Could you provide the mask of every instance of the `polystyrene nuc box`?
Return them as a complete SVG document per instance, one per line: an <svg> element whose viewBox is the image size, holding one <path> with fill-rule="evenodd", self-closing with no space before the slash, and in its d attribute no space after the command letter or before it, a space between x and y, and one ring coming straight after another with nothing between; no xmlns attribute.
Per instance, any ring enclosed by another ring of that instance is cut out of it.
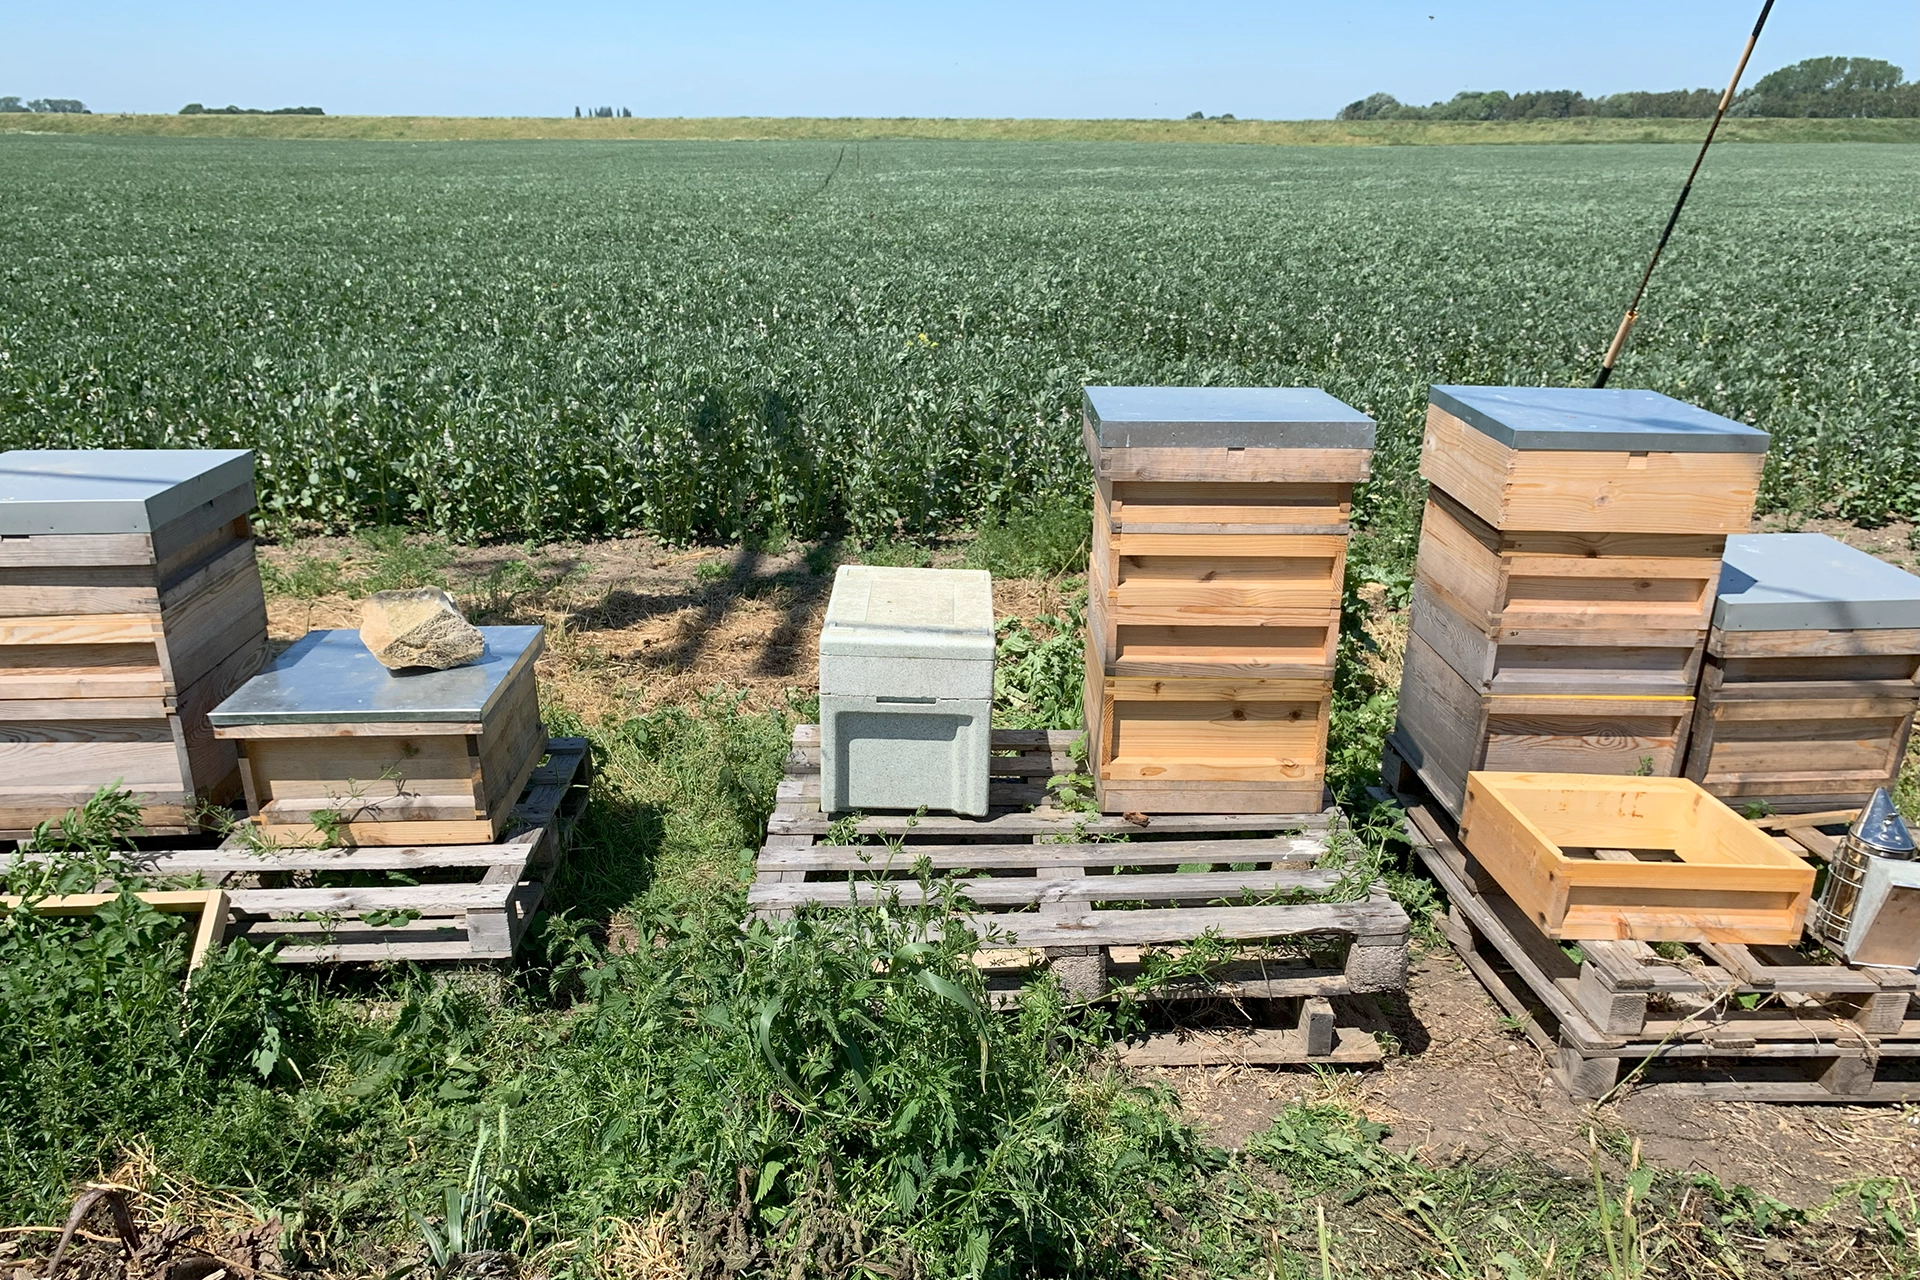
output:
<svg viewBox="0 0 1920 1280"><path fill-rule="evenodd" d="M995 638L990 574L975 570L943 570L847 565L838 570L819 646L821 738L821 806L824 811L926 809L984 816L988 807L988 777Z"/></svg>

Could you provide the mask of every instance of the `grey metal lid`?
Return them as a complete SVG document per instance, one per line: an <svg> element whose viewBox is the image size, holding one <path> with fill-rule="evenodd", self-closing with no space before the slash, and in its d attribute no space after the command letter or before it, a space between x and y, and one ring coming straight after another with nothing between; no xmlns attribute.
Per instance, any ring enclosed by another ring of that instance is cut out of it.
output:
<svg viewBox="0 0 1920 1280"><path fill-rule="evenodd" d="M1846 630L1920 628L1920 578L1819 532L1734 535L1727 540L1712 625L1730 631Z"/></svg>
<svg viewBox="0 0 1920 1280"><path fill-rule="evenodd" d="M1375 420L1317 388L1151 387L1085 386L1083 409L1101 447L1313 448L1372 449L1375 441Z"/></svg>
<svg viewBox="0 0 1920 1280"><path fill-rule="evenodd" d="M544 628L537 626L481 627L487 649L478 663L443 671L391 672L375 659L353 629L313 631L279 657L269 669L254 677L208 715L213 726L379 722L474 722L485 718L514 674L534 661L544 646Z"/></svg>
<svg viewBox="0 0 1920 1280"><path fill-rule="evenodd" d="M251 450L125 450L16 450L0 454L0 534L106 534L151 533L192 510L253 481L253 455Z"/></svg>
<svg viewBox="0 0 1920 1280"><path fill-rule="evenodd" d="M995 650L995 634L990 574L981 570L944 570L843 564L837 571L819 646L821 656L919 658L993 662Z"/></svg>
<svg viewBox="0 0 1920 1280"><path fill-rule="evenodd" d="M1766 453L1768 433L1656 392L1630 389L1487 387L1434 384L1430 390L1430 402L1508 447L1523 450L1736 453Z"/></svg>
<svg viewBox="0 0 1920 1280"><path fill-rule="evenodd" d="M1875 855L1903 860L1913 860L1916 854L1916 847L1911 834L1893 804L1886 788L1878 788L1849 831L1848 842L1863 845Z"/></svg>

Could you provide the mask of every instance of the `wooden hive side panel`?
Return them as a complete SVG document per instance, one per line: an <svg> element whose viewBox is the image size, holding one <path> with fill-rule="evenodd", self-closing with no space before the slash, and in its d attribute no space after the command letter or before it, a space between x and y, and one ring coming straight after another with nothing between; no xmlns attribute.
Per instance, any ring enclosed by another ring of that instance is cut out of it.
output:
<svg viewBox="0 0 1920 1280"><path fill-rule="evenodd" d="M1113 481L1142 482L1309 483L1357 483L1368 479L1372 454L1371 449L1301 448L1168 447L1148 448L1102 447L1090 422L1083 419L1083 441L1097 477Z"/></svg>
<svg viewBox="0 0 1920 1280"><path fill-rule="evenodd" d="M1233 679L1190 677L1150 678L1102 675L1100 704L1103 729L1096 760L1099 776L1110 781L1144 780L1318 785L1323 779L1331 693L1329 679ZM1089 671L1100 665L1100 654L1089 646Z"/></svg>
<svg viewBox="0 0 1920 1280"><path fill-rule="evenodd" d="M1558 848L1515 809L1497 789L1497 783L1476 773L1467 777L1459 817L1459 838L1483 868L1542 931L1551 934L1566 909L1569 887L1556 871L1561 858Z"/></svg>
<svg viewBox="0 0 1920 1280"><path fill-rule="evenodd" d="M249 540L232 546L170 590L178 600L162 611L161 666L176 689L189 688L237 652L265 646L267 629L264 593L253 544Z"/></svg>
<svg viewBox="0 0 1920 1280"><path fill-rule="evenodd" d="M364 823L429 823L485 820L486 814L474 802L475 765L464 732L402 736L250 737L243 740L255 797L255 815L270 827L311 827L316 814ZM416 840L430 842L423 833Z"/></svg>
<svg viewBox="0 0 1920 1280"><path fill-rule="evenodd" d="M1692 697L1668 696L1488 696L1484 768L1499 771L1533 771L1671 777L1679 772L1694 704Z"/></svg>
<svg viewBox="0 0 1920 1280"><path fill-rule="evenodd" d="M1710 618L1725 545L1724 535L1673 535L1622 533L1547 533L1498 530L1440 490L1432 490L1424 513L1418 559L1419 571L1466 616L1491 631L1519 629L1631 630L1705 630Z"/></svg>
<svg viewBox="0 0 1920 1280"><path fill-rule="evenodd" d="M1765 455L1744 453L1594 452L1510 449L1439 408L1429 404L1420 473L1488 523L1500 529L1695 534L1731 534L1749 531Z"/></svg>
<svg viewBox="0 0 1920 1280"><path fill-rule="evenodd" d="M1703 674L1698 715L1686 759L1686 775L1717 796L1730 800L1782 802L1790 809L1834 807L1863 802L1877 786L1891 786L1898 778L1920 702L1920 692L1906 676L1908 656L1883 654L1848 657L1734 659L1709 663ZM1761 679L1733 682L1730 672L1787 677L1837 668L1894 679L1828 680Z"/></svg>
<svg viewBox="0 0 1920 1280"><path fill-rule="evenodd" d="M254 490L250 483L229 491L164 525L151 535L156 581L163 586L169 585L229 551L233 544L251 539L249 515L255 504Z"/></svg>
<svg viewBox="0 0 1920 1280"><path fill-rule="evenodd" d="M1196 532L1289 533L1348 533L1353 485L1349 483L1313 483L1153 482L1095 479L1095 518L1114 531L1147 533Z"/></svg>
<svg viewBox="0 0 1920 1280"><path fill-rule="evenodd" d="M480 759L485 813L497 824L504 824L545 750L548 735L541 719L537 686L531 663L522 669L502 695L494 715L488 718L481 740Z"/></svg>
<svg viewBox="0 0 1920 1280"><path fill-rule="evenodd" d="M1409 637L1398 706L1397 731L1411 753L1406 761L1448 811L1458 816L1464 803L1467 773L1480 767L1485 754L1486 706L1483 698L1417 633Z"/></svg>
<svg viewBox="0 0 1920 1280"><path fill-rule="evenodd" d="M1215 620L1223 624L1285 610L1324 610L1339 607L1348 539L1337 535L1192 535L1124 533L1105 539L1103 560L1109 596L1118 608L1179 614L1197 622Z"/></svg>
<svg viewBox="0 0 1920 1280"><path fill-rule="evenodd" d="M1116 675L1275 678L1317 678L1331 673L1336 658L1339 630L1339 612L1331 609L1289 620L1292 625L1114 624L1109 607L1099 593L1090 591L1087 626L1105 659L1108 672Z"/></svg>
<svg viewBox="0 0 1920 1280"><path fill-rule="evenodd" d="M91 796L99 787L115 784L137 796L165 804L191 799L192 785L184 770L183 750L176 733L176 721L164 716L137 720L92 720L17 722L0 726L0 807L16 809L41 803L53 806L41 816L53 816Z"/></svg>

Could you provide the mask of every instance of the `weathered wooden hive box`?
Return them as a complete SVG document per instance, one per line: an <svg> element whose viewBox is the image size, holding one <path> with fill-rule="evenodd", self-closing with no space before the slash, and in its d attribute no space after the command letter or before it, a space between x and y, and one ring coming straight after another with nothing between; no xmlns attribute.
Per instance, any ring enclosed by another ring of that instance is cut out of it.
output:
<svg viewBox="0 0 1920 1280"><path fill-rule="evenodd" d="M979 570L945 570L849 565L838 569L818 650L822 741L821 803L826 812L925 808L979 816L987 813L995 638L990 574Z"/></svg>
<svg viewBox="0 0 1920 1280"><path fill-rule="evenodd" d="M1469 771L1531 768L1672 776L1680 771L1726 538L1749 526L1768 438L1764 432L1655 393L1631 390L1434 386L1420 468L1431 485L1418 553L1411 625L1395 747L1444 807L1458 815Z"/></svg>
<svg viewBox="0 0 1920 1280"><path fill-rule="evenodd" d="M445 671L390 672L372 657L354 630L312 631L210 714L219 739L237 743L248 807L261 837L289 844L386 846L488 843L498 838L546 746L534 670L545 632L538 626L482 627L487 649L478 663Z"/></svg>
<svg viewBox="0 0 1920 1280"><path fill-rule="evenodd" d="M1085 389L1084 434L1096 481L1089 597L1085 714L1090 736L1089 760L1102 808L1109 812L1281 813L1318 811L1324 802L1325 753L1353 488L1368 475L1374 437L1373 419L1314 388L1089 387Z"/></svg>
<svg viewBox="0 0 1920 1280"><path fill-rule="evenodd" d="M1814 869L1689 780L1536 773L1476 772L1469 776L1459 835L1467 849L1547 936L1565 940L1622 940L1791 945L1800 941L1815 877Z"/></svg>
<svg viewBox="0 0 1920 1280"><path fill-rule="evenodd" d="M1738 536L1728 539L1685 772L1709 791L1736 804L1760 802L1778 812L1804 812L1862 806L1876 788L1895 786L1920 701L1920 578L1823 534L1790 533Z"/></svg>
<svg viewBox="0 0 1920 1280"><path fill-rule="evenodd" d="M228 801L240 791L234 748L213 738L205 713L259 667L266 645L265 604L248 519L254 504L251 452L242 450L45 450L0 454L0 754L6 765L0 787L0 834L18 836L116 782L136 797L147 832L177 834L197 829L194 815L202 803Z"/></svg>

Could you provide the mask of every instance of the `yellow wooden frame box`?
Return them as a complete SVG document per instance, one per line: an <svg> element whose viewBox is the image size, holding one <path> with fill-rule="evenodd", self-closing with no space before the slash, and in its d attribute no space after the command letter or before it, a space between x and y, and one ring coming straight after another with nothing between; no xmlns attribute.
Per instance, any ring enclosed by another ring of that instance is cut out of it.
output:
<svg viewBox="0 0 1920 1280"><path fill-rule="evenodd" d="M1469 774L1459 833L1463 844L1544 934L1562 940L1627 940L1792 945L1801 939L1815 878L1814 869L1690 780L1565 774L1476 772Z"/></svg>

